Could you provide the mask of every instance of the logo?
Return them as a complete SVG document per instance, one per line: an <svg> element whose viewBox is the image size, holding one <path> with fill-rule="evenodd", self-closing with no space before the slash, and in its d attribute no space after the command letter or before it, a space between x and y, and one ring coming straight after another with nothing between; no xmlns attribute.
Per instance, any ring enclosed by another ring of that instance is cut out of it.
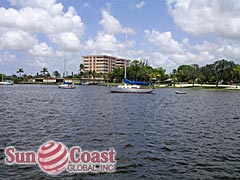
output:
<svg viewBox="0 0 240 180"><path fill-rule="evenodd" d="M68 151L65 145L64 145L60 142L49 141L41 146L40 147L37 154L38 156L38 164L41 169L45 172L50 174L54 174L62 172L65 168L68 163Z"/></svg>
<svg viewBox="0 0 240 180"><path fill-rule="evenodd" d="M52 141L48 141L40 146L37 152L31 151L18 151L12 146L5 148L5 164L10 165L17 164L22 165L26 164L30 165L34 165L38 164L41 170L46 173L52 175L57 175L65 170L70 173L79 173L90 172L94 173L103 172L115 172L116 156L116 151L112 148L108 150L102 151L84 151L78 146L71 147L69 151L67 147L63 143L59 142Z"/></svg>

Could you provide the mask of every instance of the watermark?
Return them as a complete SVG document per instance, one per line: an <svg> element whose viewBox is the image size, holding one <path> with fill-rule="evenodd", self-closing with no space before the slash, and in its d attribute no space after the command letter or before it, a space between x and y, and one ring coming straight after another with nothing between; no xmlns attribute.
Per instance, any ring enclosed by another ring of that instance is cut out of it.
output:
<svg viewBox="0 0 240 180"><path fill-rule="evenodd" d="M116 163L116 152L114 148L110 148L109 150L99 151L90 151L84 150L78 146L71 147L68 151L68 149L63 143L59 142L52 141L48 141L40 146L37 152L31 151L17 151L14 146L10 146L5 148L5 163L8 165L18 164L20 165L24 164L31 165L38 165L42 171L48 174L52 175L56 175L66 170L67 172L72 173L85 173L89 172L93 173L106 172L114 172L116 171L115 167Z"/></svg>

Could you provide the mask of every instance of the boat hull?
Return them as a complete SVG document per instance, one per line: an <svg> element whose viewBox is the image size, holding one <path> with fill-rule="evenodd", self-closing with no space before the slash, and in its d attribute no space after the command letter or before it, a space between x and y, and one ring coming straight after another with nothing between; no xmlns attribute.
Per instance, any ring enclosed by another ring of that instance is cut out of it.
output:
<svg viewBox="0 0 240 180"><path fill-rule="evenodd" d="M77 87L73 85L68 85L64 84L62 85L58 85L59 88L64 89L75 89Z"/></svg>
<svg viewBox="0 0 240 180"><path fill-rule="evenodd" d="M186 94L186 92L178 91L174 92L177 94Z"/></svg>
<svg viewBox="0 0 240 180"><path fill-rule="evenodd" d="M9 82L0 82L0 85L13 85L13 83Z"/></svg>
<svg viewBox="0 0 240 180"><path fill-rule="evenodd" d="M127 88L118 88L114 87L112 88L111 89L111 93L152 93L153 91L153 89L141 89Z"/></svg>

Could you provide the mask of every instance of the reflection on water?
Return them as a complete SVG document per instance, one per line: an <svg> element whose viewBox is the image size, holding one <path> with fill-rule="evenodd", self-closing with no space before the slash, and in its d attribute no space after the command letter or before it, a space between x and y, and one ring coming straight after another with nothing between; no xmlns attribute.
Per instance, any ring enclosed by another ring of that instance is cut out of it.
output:
<svg viewBox="0 0 240 180"><path fill-rule="evenodd" d="M186 89L187 94L181 95L174 93L176 89L156 89L154 94L110 94L108 87L92 86L79 86L75 89L69 90L59 89L55 86L37 85L15 85L10 87L0 87L0 124L0 179L107 179L111 180L126 179L240 179L240 91L230 91L198 90ZM91 174L71 174L64 172L55 177L48 176L40 170L37 166L21 165L8 166L4 164L4 150L6 146L14 146L19 150L30 150L37 151L40 145L49 140L62 141L68 148L77 145L88 150L104 150L114 146L117 152L117 172L113 173Z"/></svg>

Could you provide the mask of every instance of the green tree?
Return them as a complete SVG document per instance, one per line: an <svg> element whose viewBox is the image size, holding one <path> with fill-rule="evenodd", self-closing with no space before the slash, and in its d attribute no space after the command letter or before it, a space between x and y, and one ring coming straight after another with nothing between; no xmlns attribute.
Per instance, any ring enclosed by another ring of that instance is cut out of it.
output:
<svg viewBox="0 0 240 180"><path fill-rule="evenodd" d="M84 64L81 63L79 67L79 71L81 72L84 71Z"/></svg>
<svg viewBox="0 0 240 180"><path fill-rule="evenodd" d="M178 81L178 82L182 82L183 81L182 77L184 76L184 71L180 69L177 70L177 76L176 74Z"/></svg>
<svg viewBox="0 0 240 180"><path fill-rule="evenodd" d="M215 66L214 64L208 64L200 68L201 76L201 82L205 82L207 83L212 82L216 82Z"/></svg>
<svg viewBox="0 0 240 180"><path fill-rule="evenodd" d="M131 62L129 67L127 69L127 75L128 79L136 81L150 81L152 77L153 71L153 69L149 64L147 59L143 59L139 61L137 60L135 60Z"/></svg>
<svg viewBox="0 0 240 180"><path fill-rule="evenodd" d="M199 80L201 73L199 67L199 65L197 64L192 64L193 71L192 72L191 79L192 77L193 87L195 82L197 80Z"/></svg>
<svg viewBox="0 0 240 180"><path fill-rule="evenodd" d="M199 79L200 75L199 65L195 64L192 65L183 65L179 66L177 72L182 72L181 73L180 75L180 73L178 74L178 78L183 80L184 81L192 81L193 87L195 83L195 81Z"/></svg>
<svg viewBox="0 0 240 180"><path fill-rule="evenodd" d="M240 74L240 65L237 65L237 66L233 68L234 74L235 72L236 84L236 88L238 84L238 78Z"/></svg>
<svg viewBox="0 0 240 180"><path fill-rule="evenodd" d="M172 78L174 86L175 88L176 78L177 70L175 69L173 69L172 74Z"/></svg>
<svg viewBox="0 0 240 180"><path fill-rule="evenodd" d="M83 75L87 73L84 72L85 69L84 64L81 63L79 66L79 75L81 76L85 76Z"/></svg>
<svg viewBox="0 0 240 180"><path fill-rule="evenodd" d="M160 67L153 69L153 73L155 78L160 82L164 80L165 79L166 71L166 70L161 67Z"/></svg>
<svg viewBox="0 0 240 180"><path fill-rule="evenodd" d="M19 75L19 77L23 77L20 75L25 71L21 68L20 67L17 71L17 72Z"/></svg>
<svg viewBox="0 0 240 180"><path fill-rule="evenodd" d="M55 77L56 78L60 78L61 75L60 74L58 71L54 71L54 73L53 73Z"/></svg>
<svg viewBox="0 0 240 180"><path fill-rule="evenodd" d="M116 68L108 74L109 79L112 83L115 78L115 82L119 83L120 81L121 83L124 77L124 68Z"/></svg>
<svg viewBox="0 0 240 180"><path fill-rule="evenodd" d="M216 85L217 87L220 81L225 83L230 81L234 78L234 74L233 69L236 65L235 64L233 61L228 61L224 59L217 61L214 63L216 79Z"/></svg>
<svg viewBox="0 0 240 180"><path fill-rule="evenodd" d="M49 77L50 75L48 71L48 68L44 67L40 72L44 77Z"/></svg>

